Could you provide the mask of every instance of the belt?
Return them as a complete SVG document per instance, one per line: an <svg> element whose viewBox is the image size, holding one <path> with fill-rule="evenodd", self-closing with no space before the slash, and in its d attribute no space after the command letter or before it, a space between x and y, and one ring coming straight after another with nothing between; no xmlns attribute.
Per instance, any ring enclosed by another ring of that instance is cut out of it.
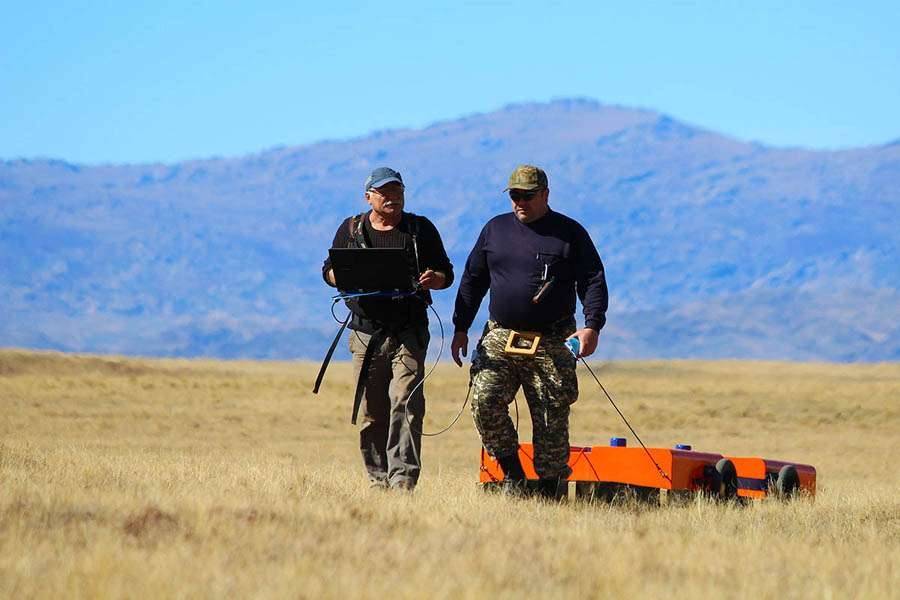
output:
<svg viewBox="0 0 900 600"><path fill-rule="evenodd" d="M555 322L541 326L534 327L530 326L518 327L511 327L492 319L488 320L486 327L488 332L496 329L505 329L519 331L531 331L540 333L546 336L558 336L567 337L576 330L576 324L574 316L567 316Z"/></svg>

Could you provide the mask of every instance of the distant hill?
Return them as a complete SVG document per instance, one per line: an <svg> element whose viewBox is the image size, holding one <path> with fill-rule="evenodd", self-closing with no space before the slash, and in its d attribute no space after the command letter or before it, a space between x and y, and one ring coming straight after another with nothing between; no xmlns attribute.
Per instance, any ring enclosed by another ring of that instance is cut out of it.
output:
<svg viewBox="0 0 900 600"><path fill-rule="evenodd" d="M599 358L672 357L876 361L900 358L900 143L833 152L771 147L734 140L654 112L570 99L543 104L522 104L412 130L384 131L356 139L274 149L254 155L171 164L82 166L48 159L0 162L0 346L149 355L273 358L319 357L335 328L329 312L331 290L320 281L320 263L342 217L363 210L362 182L372 167L389 164L404 173L409 210L428 216L438 225L458 272L483 222L510 207L502 191L510 169L525 161L544 166L550 177L552 207L580 220L588 228L605 262L612 297L608 325L602 335ZM436 306L449 333L454 289L436 295Z"/></svg>

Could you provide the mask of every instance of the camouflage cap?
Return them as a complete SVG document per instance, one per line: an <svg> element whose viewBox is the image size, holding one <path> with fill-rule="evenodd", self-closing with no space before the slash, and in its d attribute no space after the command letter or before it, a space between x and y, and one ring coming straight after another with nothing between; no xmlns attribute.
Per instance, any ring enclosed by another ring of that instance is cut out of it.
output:
<svg viewBox="0 0 900 600"><path fill-rule="evenodd" d="M527 190L529 191L534 190L543 189L548 187L548 179L546 173L541 169L532 165L519 165L511 174L508 181L508 186L504 192L512 189Z"/></svg>

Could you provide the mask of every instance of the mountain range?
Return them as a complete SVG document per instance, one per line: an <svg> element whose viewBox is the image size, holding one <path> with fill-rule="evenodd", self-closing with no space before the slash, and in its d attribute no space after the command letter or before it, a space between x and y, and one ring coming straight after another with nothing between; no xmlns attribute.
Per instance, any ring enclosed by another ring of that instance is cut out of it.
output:
<svg viewBox="0 0 900 600"><path fill-rule="evenodd" d="M482 224L511 206L502 191L511 170L520 162L541 165L550 177L551 207L579 220L591 235L604 261L611 297L607 323L597 358L727 358L847 361L900 360L900 143L834 151L774 147L734 139L655 112L582 100L561 100L548 103L520 104L414 129L380 131L359 138L274 148L248 156L141 165L77 165L58 160L24 159L0 162L0 346L157 356L206 356L228 358L318 358L326 349L336 327L330 312L332 290L322 283L320 266L341 219L364 210L363 181L372 168L385 165L401 170L407 186L407 208L435 222L459 275ZM435 294L435 307L449 338L455 287ZM438 320L432 315L433 335L440 337Z"/></svg>

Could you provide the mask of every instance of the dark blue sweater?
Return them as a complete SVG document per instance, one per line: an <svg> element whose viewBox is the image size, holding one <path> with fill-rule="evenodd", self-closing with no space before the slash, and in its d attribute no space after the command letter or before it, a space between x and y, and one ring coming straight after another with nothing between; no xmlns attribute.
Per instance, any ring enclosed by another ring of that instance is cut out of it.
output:
<svg viewBox="0 0 900 600"><path fill-rule="evenodd" d="M490 318L507 327L524 330L539 330L563 318L574 316L576 291L583 305L586 326L598 330L605 324L608 305L608 294L602 262L586 230L575 220L551 210L542 218L531 223L521 223L512 212L493 217L484 227L467 260L456 299L454 318L455 331L468 332L484 296L490 290ZM536 304L533 297L548 281L549 285Z"/></svg>

